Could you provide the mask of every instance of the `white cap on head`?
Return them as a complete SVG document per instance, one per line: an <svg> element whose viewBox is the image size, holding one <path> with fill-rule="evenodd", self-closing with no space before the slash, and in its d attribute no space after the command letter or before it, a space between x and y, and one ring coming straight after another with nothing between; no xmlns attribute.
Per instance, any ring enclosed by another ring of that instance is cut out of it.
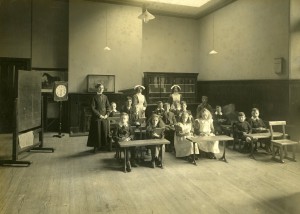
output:
<svg viewBox="0 0 300 214"><path fill-rule="evenodd" d="M136 85L135 87L134 85L134 90L135 90L140 87L140 89L141 87L144 91L145 87L141 85Z"/></svg>
<svg viewBox="0 0 300 214"><path fill-rule="evenodd" d="M180 91L181 89L179 85L178 85L174 85L171 87L171 91L174 87L177 87Z"/></svg>

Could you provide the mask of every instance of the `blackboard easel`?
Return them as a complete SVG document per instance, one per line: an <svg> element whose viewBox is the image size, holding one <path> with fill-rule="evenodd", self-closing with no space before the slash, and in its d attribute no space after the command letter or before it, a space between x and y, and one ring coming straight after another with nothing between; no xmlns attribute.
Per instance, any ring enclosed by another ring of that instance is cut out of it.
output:
<svg viewBox="0 0 300 214"><path fill-rule="evenodd" d="M11 160L0 160L0 165L21 166L28 166L32 163L29 161L22 161L18 160L19 154L26 151L33 151L54 152L54 148L43 148L43 133L44 129L43 120L43 102L41 94L41 73L34 71L30 71L18 70L17 74L15 79L17 84L14 87L15 93L13 113L13 128L12 151L12 156ZM20 135L33 131L33 139L29 141L29 145L23 145L21 146L19 141ZM37 142L34 139L34 133L39 133L39 138Z"/></svg>

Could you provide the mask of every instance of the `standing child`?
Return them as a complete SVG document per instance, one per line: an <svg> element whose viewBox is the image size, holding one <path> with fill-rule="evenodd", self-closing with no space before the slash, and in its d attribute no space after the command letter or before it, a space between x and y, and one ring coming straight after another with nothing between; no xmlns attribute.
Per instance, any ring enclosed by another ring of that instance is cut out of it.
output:
<svg viewBox="0 0 300 214"><path fill-rule="evenodd" d="M153 113L158 115L162 117L165 111L165 109L163 107L163 102L162 101L158 101L157 103L157 107L153 112Z"/></svg>
<svg viewBox="0 0 300 214"><path fill-rule="evenodd" d="M247 121L245 121L246 118L244 112L239 112L238 117L238 123L237 121L234 125L234 134L233 132L234 138L242 140L247 142L247 143L244 147L244 151L248 150L250 148L249 145L250 144L252 139L249 137L245 136L245 134L249 134L252 133L252 129L250 125Z"/></svg>
<svg viewBox="0 0 300 214"><path fill-rule="evenodd" d="M195 120L195 128L200 136L215 136L214 131L213 121L212 116L209 110L205 108L201 110L201 118ZM199 149L207 153L207 157L211 159L216 159L215 154L220 152L219 149L219 141L201 141L203 142L199 143L198 144Z"/></svg>
<svg viewBox="0 0 300 214"><path fill-rule="evenodd" d="M134 139L134 132L129 123L129 117L127 113L122 113L120 116L120 121L113 134L113 138L115 142L119 143L120 142L129 141L133 139ZM127 160L128 160L126 164L126 169L129 173L131 170L131 166L136 166L135 159L135 147L132 147L128 149L125 155Z"/></svg>
<svg viewBox="0 0 300 214"><path fill-rule="evenodd" d="M201 113L204 108L205 108L211 112L212 115L213 110L210 104L208 104L208 97L206 96L202 96L201 101L202 101L198 106L196 112L197 110L196 118L199 118L197 119L201 118Z"/></svg>
<svg viewBox="0 0 300 214"><path fill-rule="evenodd" d="M153 114L149 123L146 129L146 134L148 139L160 139L164 138L164 131L165 125L160 118L160 116L155 114ZM161 156L165 151L165 146L163 145L161 150L161 146L150 146L151 152L151 162L152 168L155 168L156 164L157 166L161 166Z"/></svg>
<svg viewBox="0 0 300 214"><path fill-rule="evenodd" d="M176 123L176 119L174 113L170 111L170 104L168 103L164 103L164 107L165 111L163 115L162 114L162 119L165 124L165 138L171 142L169 143L171 144L167 145L167 151L172 152L174 148L174 136L175 130L174 126Z"/></svg>
<svg viewBox="0 0 300 214"><path fill-rule="evenodd" d="M227 131L225 130L223 130L221 125L223 125L227 123L227 119L223 113L222 110L221 106L216 106L216 109L214 114L213 116L214 126L217 136L218 134L222 134ZM227 132L226 134L228 134Z"/></svg>
<svg viewBox="0 0 300 214"><path fill-rule="evenodd" d="M193 127L191 122L189 118L189 113L185 112L181 115L181 119L180 122L176 124L176 132L174 138L174 144L176 153L176 157L184 157L188 158L189 162L193 160L192 156L194 153L193 143L185 138L193 136ZM199 154L199 151L197 145L195 145L195 154Z"/></svg>
<svg viewBox="0 0 300 214"><path fill-rule="evenodd" d="M115 102L111 102L111 109L109 115L109 117L120 117L120 113L117 109L116 110L117 106Z"/></svg>

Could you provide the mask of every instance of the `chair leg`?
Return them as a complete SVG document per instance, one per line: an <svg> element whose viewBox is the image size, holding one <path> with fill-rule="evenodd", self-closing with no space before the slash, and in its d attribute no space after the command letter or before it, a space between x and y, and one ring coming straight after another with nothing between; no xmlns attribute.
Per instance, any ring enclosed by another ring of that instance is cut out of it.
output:
<svg viewBox="0 0 300 214"><path fill-rule="evenodd" d="M287 150L287 146L284 146L284 158L287 158L288 156Z"/></svg>
<svg viewBox="0 0 300 214"><path fill-rule="evenodd" d="M272 155L272 159L275 159L275 151L273 143L271 141L271 145Z"/></svg>
<svg viewBox="0 0 300 214"><path fill-rule="evenodd" d="M296 161L295 155L296 149L296 145L293 145L293 149L292 147L293 151L293 161Z"/></svg>
<svg viewBox="0 0 300 214"><path fill-rule="evenodd" d="M280 146L280 162L283 163L284 163L283 156L283 146Z"/></svg>

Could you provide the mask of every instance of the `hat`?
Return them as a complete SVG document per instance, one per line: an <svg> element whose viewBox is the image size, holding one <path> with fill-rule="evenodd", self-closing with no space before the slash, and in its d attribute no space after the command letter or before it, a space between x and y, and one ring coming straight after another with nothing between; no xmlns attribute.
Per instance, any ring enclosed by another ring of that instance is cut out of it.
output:
<svg viewBox="0 0 300 214"><path fill-rule="evenodd" d="M208 99L208 97L206 96L202 96L202 98Z"/></svg>
<svg viewBox="0 0 300 214"><path fill-rule="evenodd" d="M181 89L179 85L173 85L171 88L172 91L173 89L173 88L177 87L180 91Z"/></svg>
<svg viewBox="0 0 300 214"><path fill-rule="evenodd" d="M141 85L136 85L135 87L134 85L134 90L136 90L138 88L142 88L144 91L145 87Z"/></svg>
<svg viewBox="0 0 300 214"><path fill-rule="evenodd" d="M245 116L244 112L240 112L239 111L238 116Z"/></svg>

